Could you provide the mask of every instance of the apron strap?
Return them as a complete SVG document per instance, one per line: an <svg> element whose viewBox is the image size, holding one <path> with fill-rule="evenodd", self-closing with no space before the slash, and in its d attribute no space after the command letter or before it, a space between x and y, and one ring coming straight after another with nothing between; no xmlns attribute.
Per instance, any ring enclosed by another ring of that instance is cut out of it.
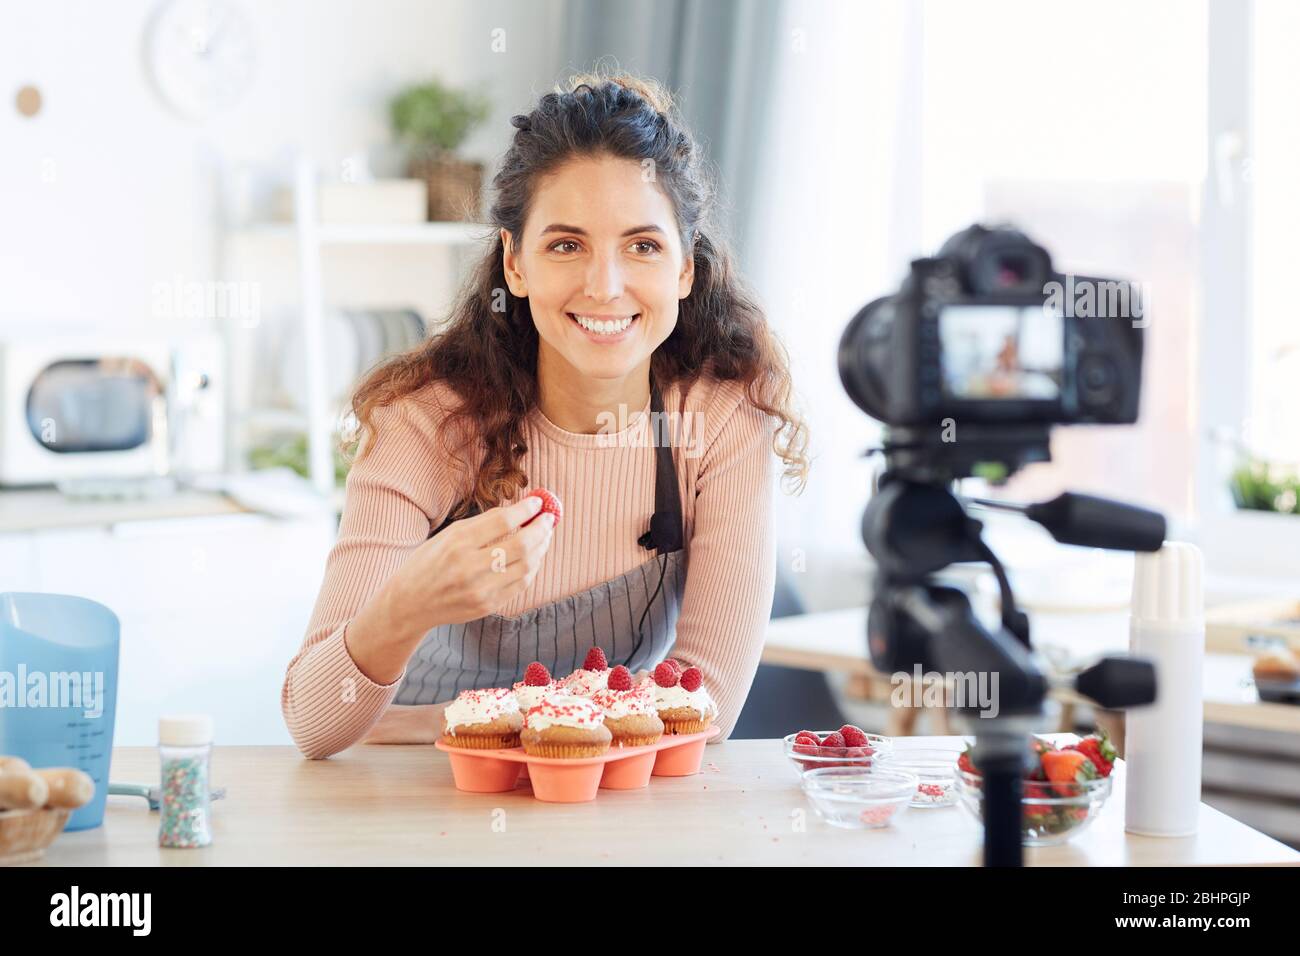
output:
<svg viewBox="0 0 1300 956"><path fill-rule="evenodd" d="M666 553L682 550L684 535L682 509L672 450L671 430L665 418L662 396L652 376L651 387L651 426L656 455L655 511L650 520L650 529L637 540L642 547Z"/></svg>

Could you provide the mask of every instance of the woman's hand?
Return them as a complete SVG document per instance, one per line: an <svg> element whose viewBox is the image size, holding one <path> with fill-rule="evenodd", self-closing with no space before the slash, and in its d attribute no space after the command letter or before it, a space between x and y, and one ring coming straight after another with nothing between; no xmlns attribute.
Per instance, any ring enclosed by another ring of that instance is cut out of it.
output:
<svg viewBox="0 0 1300 956"><path fill-rule="evenodd" d="M514 505L500 506L453 523L432 538L420 544L346 628L345 640L349 653L363 674L379 684L390 684L398 678L426 633L437 625L468 622L492 613L530 586L551 543L555 519L548 512L523 528L524 523L538 514L543 502L531 495Z"/></svg>
<svg viewBox="0 0 1300 956"><path fill-rule="evenodd" d="M438 625L468 622L494 613L531 584L551 543L555 519L548 512L526 527L520 527L537 515L542 503L539 498L529 496L516 504L494 508L475 516L456 521L417 548L394 576L394 599L422 633Z"/></svg>

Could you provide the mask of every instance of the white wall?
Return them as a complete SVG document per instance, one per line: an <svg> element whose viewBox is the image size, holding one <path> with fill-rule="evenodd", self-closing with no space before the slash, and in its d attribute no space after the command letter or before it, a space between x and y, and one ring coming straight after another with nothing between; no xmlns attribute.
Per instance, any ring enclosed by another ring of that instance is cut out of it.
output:
<svg viewBox="0 0 1300 956"><path fill-rule="evenodd" d="M258 68L253 85L237 107L204 123L190 123L170 113L152 89L143 61L145 27L158 4L152 0L5 2L0 10L0 267L5 293L0 300L0 326L46 320L95 321L113 327L149 323L153 285L180 276L191 282L213 279L215 247L212 171L242 163L287 163L296 149L308 149L326 165L358 150L387 144L386 102L394 89L435 74L450 82L481 86L498 104L492 119L465 145L467 155L492 161L513 133L508 116L524 107L532 90L546 90L555 79L556 3L381 1L362 4L331 0L238 0L255 26ZM12 97L24 83L40 87L45 107L32 120L19 116ZM375 148L376 171L396 171L396 156ZM493 54L489 47L493 27L506 29L506 52Z"/></svg>

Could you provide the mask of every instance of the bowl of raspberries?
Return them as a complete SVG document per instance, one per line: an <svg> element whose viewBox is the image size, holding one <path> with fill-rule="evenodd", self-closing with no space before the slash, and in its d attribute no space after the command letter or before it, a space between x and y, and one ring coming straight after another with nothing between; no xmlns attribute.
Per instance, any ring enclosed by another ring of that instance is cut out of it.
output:
<svg viewBox="0 0 1300 956"><path fill-rule="evenodd" d="M1026 846L1046 846L1064 843L1081 833L1096 816L1111 792L1111 774L1117 753L1103 731L1061 746L1037 736L1031 738L1022 787L1022 844ZM957 759L956 786L960 803L978 819L982 819L983 801L982 776L973 758L973 751L969 748Z"/></svg>
<svg viewBox="0 0 1300 956"><path fill-rule="evenodd" d="M798 774L811 770L835 767L863 768L872 766L877 759L892 749L892 742L889 738L867 733L854 725L846 725L834 731L798 731L783 738L785 752Z"/></svg>

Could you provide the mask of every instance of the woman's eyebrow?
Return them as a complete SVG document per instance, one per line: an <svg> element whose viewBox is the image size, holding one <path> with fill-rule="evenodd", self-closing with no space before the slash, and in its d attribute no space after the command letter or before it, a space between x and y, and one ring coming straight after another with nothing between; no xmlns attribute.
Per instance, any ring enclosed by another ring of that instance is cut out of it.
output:
<svg viewBox="0 0 1300 956"><path fill-rule="evenodd" d="M586 236L587 232L580 227L565 224L553 223L542 229L540 234L544 236L550 233L561 232ZM656 225L650 224L631 228L623 232L621 236L625 237L641 233L656 233L664 236L664 230Z"/></svg>

